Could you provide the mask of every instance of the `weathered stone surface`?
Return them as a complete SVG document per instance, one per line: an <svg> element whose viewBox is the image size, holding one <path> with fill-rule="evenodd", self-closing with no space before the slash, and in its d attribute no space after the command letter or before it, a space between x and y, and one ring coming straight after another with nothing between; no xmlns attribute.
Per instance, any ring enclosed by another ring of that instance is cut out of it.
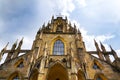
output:
<svg viewBox="0 0 120 80"><path fill-rule="evenodd" d="M65 19L61 18L63 17L58 17L55 20L53 16L50 24L49 22L48 25L43 25L42 27L37 33L35 40L33 41L33 45L31 50L25 50L17 49L18 54L25 52L23 53L26 53L20 56L14 57L16 50L13 51L14 54L11 54L10 58L0 66L0 80L12 80L16 78L20 78L22 80L119 80L120 78L120 60L115 60L112 64L108 59L108 57L109 56L105 57L104 54L111 55L114 53L116 58L117 54L113 50L113 48L111 52L106 51L103 49L104 52L100 51L100 49L98 50L98 45L95 47L97 47L97 51L86 51L85 45L82 39L82 37L80 31L76 29L76 26L72 27L71 23L68 23L67 18ZM104 57L104 59L99 58L95 57L92 55L90 54L98 54L99 51L99 54ZM4 53L6 54L10 52L12 50L5 50ZM61 43L59 43L55 44L56 41L61 41ZM53 54L53 51L56 51L56 53ZM22 43L20 46L21 47ZM105 59L106 58L107 58L107 60Z"/></svg>

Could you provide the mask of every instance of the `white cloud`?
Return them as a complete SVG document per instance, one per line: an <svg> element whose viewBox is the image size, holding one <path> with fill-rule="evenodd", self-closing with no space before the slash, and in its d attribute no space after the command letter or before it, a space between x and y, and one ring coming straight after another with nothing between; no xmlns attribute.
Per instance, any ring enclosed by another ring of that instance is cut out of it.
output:
<svg viewBox="0 0 120 80"><path fill-rule="evenodd" d="M45 9L45 12L52 13L51 12L58 14L59 13L63 13L61 14L69 16L69 12L70 13L75 9L75 5L73 4L73 0L48 0L47 2L43 0L41 1L42 0L38 0L37 9L38 7L38 12L41 13L40 7L46 8L46 5L48 9ZM49 11L46 11L47 10ZM45 13L45 14L46 14L47 13Z"/></svg>
<svg viewBox="0 0 120 80"><path fill-rule="evenodd" d="M120 49L119 49L115 51L117 52L117 53L120 58Z"/></svg>
<svg viewBox="0 0 120 80"><path fill-rule="evenodd" d="M86 7L87 5L86 0L74 0L79 8Z"/></svg>
<svg viewBox="0 0 120 80"><path fill-rule="evenodd" d="M75 22L76 28L77 26L78 30L79 28L82 34L83 40L85 42L86 48L88 51L96 50L94 44L94 38L98 43L99 45L101 41L102 42L106 49L106 50L110 50L109 45L104 43L106 41L111 39L115 37L115 35L109 35L111 34L103 35L96 35L98 36L94 35L89 35L87 30L84 29L84 26L81 26L79 22L75 20L69 20L72 22L72 26Z"/></svg>
<svg viewBox="0 0 120 80"><path fill-rule="evenodd" d="M114 38L114 35L100 35L94 36L96 35L89 35L85 29L83 28L81 28L81 32L83 37L84 42L85 40L86 45L86 49L89 50L95 50L94 42L94 38L99 44L100 40L102 43L106 41L107 40ZM105 44L104 44L107 50L109 50L109 47Z"/></svg>
<svg viewBox="0 0 120 80"><path fill-rule="evenodd" d="M102 21L103 22L107 22L118 23L120 20L120 13L119 15L120 11L120 0L113 0L115 1L111 0L96 0L98 1L94 0L86 0L86 4L88 5L84 8L83 7L83 11L84 15L92 19L94 19L101 22Z"/></svg>
<svg viewBox="0 0 120 80"><path fill-rule="evenodd" d="M33 20L33 23L32 22L31 20L31 25L33 24L33 25L41 26L40 23L45 23L43 22L47 19L48 21L48 16L52 16L54 14L62 13L64 15L68 16L69 20L77 25L77 27L78 29L79 27L82 34L84 42L85 40L87 50L95 50L94 41L94 39L96 39L98 43L100 41L104 43L106 41L110 39L114 38L114 35L96 35L98 36L93 35L89 35L88 32L82 27L86 27L85 26L81 26L79 22L75 20L71 19L70 20L71 13L75 11L77 9L78 12L80 8L81 9L83 9L79 11L83 11L82 14L83 12L85 17L86 16L92 19L95 19L102 22L116 22L116 23L120 21L120 4L119 6L120 1L118 0L113 0L115 1L109 0L76 0L46 0L48 1L42 0L35 0L35 4L37 5L30 5L34 6L35 12L36 12L35 19L31 19ZM12 2L8 1L10 2L4 2L4 4L1 3L3 3L2 0L0 4L5 5L1 7L0 10L2 13L0 13L0 15L5 13L5 14L9 12L9 13L13 14L15 12L11 12L15 10L15 11L20 8L21 11L21 5L23 9L24 8L26 7L27 1L25 1L25 3L21 1L17 2L16 1L13 3L18 3L13 6ZM14 39L20 38L19 41L23 36L24 38L24 40L22 48L27 48L27 49L32 47L33 37L31 37L31 30L27 30L29 34L23 35L13 37L16 38ZM5 23L3 20L0 20L0 32L2 32L3 31ZM104 44L107 50L109 50L109 48L107 44ZM118 50L116 51L120 53L120 50ZM75 15L73 16L77 16L79 15ZM5 9L3 9L4 7L5 6ZM9 27L7 26L5 26L5 27ZM15 7L17 6L18 8ZM26 25L29 26L30 26L30 25ZM27 23L29 24L29 22ZM24 34L24 32L22 33ZM13 36L12 34L11 36ZM1 10L4 10L2 11ZM36 21L38 22L35 22Z"/></svg>

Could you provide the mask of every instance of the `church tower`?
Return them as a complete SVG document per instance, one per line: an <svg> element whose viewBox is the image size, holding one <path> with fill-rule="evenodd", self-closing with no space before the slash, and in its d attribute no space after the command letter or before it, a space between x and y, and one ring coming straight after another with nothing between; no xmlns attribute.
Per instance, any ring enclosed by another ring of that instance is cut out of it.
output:
<svg viewBox="0 0 120 80"><path fill-rule="evenodd" d="M43 24L41 28L39 29L37 33L31 49L27 50L21 49L24 40L23 37L17 46L18 39L16 42L15 42L10 50L7 50L8 43L1 51L0 55L0 59L1 61L3 54L8 54L4 63L0 65L0 80L119 80L120 78L120 59L117 55L117 54L111 46L110 45L111 51L107 51L102 43L100 43L101 47L101 49L100 49L98 44L94 39L96 50L97 51L86 51L86 48L84 42L82 38L81 32L77 29L75 24L73 25L72 26L70 22L68 24L68 20L67 17L63 18L64 17L59 16L55 19L53 15L51 21L46 24L48 25ZM114 62L111 62L110 58L108 57L112 54L115 59ZM99 56L97 57L93 56L92 54L95 54ZM19 54L24 53L23 56Z"/></svg>

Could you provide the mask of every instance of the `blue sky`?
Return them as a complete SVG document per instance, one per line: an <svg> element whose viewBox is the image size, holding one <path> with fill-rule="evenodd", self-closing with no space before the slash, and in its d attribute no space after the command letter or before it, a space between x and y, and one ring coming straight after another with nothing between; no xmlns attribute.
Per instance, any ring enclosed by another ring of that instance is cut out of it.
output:
<svg viewBox="0 0 120 80"><path fill-rule="evenodd" d="M32 42L34 39L38 29L45 23L47 24L51 18L53 14L55 17L60 13L63 15L68 17L69 21L72 21L70 22L75 23L82 33L83 38L85 42L87 50L95 50L94 44L93 41L94 37L97 41L97 42L101 41L105 46L107 50L109 50L109 46L107 45L112 45L112 47L119 53L119 57L120 55L120 30L120 0L28 0L0 0L0 49L2 49L4 45L5 46L7 42L10 42L8 49L10 49L12 44L18 39L20 40L23 36L24 38L24 43L22 47L24 49L30 49L32 45Z"/></svg>

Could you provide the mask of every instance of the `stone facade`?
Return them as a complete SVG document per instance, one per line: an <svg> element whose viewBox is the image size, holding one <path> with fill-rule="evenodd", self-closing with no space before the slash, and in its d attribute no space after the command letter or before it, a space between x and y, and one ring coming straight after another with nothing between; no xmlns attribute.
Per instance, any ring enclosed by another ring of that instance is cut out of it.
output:
<svg viewBox="0 0 120 80"><path fill-rule="evenodd" d="M24 80L120 80L120 60L116 53L110 45L111 51L106 51L106 50L103 44L101 42L101 49L100 49L98 44L94 39L96 50L97 51L86 51L85 45L82 38L81 33L80 31L76 29L76 25L72 26L70 22L68 23L67 17L65 17L65 19L61 17L57 17L55 20L53 15L50 23L46 24L48 25L43 24L41 28L39 29L37 33L31 49L32 50L25 50L21 49L21 47L23 43L23 38L19 43L17 47L17 41L15 42L10 50L7 50L7 47L8 43L1 51L0 55L0 59L1 61L3 54L8 54L4 63L0 65L0 80L19 80L17 79ZM112 63L108 55L113 55L114 59L116 60ZM93 56L92 54L96 54L99 56L97 57ZM24 53L26 54L21 55L19 54Z"/></svg>

